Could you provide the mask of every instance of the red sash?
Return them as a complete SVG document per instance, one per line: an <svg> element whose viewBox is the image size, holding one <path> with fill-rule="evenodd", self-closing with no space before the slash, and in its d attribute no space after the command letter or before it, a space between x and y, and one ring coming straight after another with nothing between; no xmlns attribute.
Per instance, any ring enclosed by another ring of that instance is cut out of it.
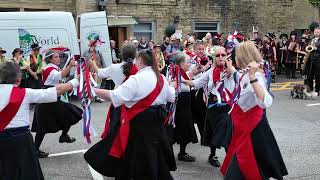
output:
<svg viewBox="0 0 320 180"><path fill-rule="evenodd" d="M105 126L103 134L102 133L101 137L103 140L107 135L109 131L110 125L110 121L111 109L113 108L113 104L111 102L111 104L108 111L107 118L105 124ZM135 64L134 63L130 70L130 75L125 78L123 82L124 82L132 75L136 74L138 71L138 70Z"/></svg>
<svg viewBox="0 0 320 180"><path fill-rule="evenodd" d="M261 120L263 114L263 110L258 105L246 112L243 112L239 105L235 104L231 116L233 122L234 130L233 128L232 139L230 145L221 169L222 174L225 175L230 162L234 154L236 155L239 167L245 179L250 180L257 180L262 179L261 175L258 168L253 149L252 144L251 134L253 130L254 130Z"/></svg>
<svg viewBox="0 0 320 180"><path fill-rule="evenodd" d="M46 68L43 72L43 84L44 84L50 74L53 70L58 70L54 67L50 67Z"/></svg>
<svg viewBox="0 0 320 180"><path fill-rule="evenodd" d="M10 99L8 104L0 113L0 133L3 131L12 120L15 116L18 111L19 110L25 96L26 91L25 91L24 87L23 89L21 89L17 87L13 87L12 91L11 92Z"/></svg>
<svg viewBox="0 0 320 180"><path fill-rule="evenodd" d="M190 80L189 76L188 76L184 70L178 66L176 67L179 68L180 68L181 76L186 80Z"/></svg>
<svg viewBox="0 0 320 180"><path fill-rule="evenodd" d="M223 71L224 71L224 67L222 66L218 66L214 67L213 71L212 71L213 73L212 74L213 84L216 85L217 85L217 82L220 82L220 76Z"/></svg>
<svg viewBox="0 0 320 180"><path fill-rule="evenodd" d="M161 79L161 84L157 84L153 91L146 97L138 102L132 107L130 109L126 109L126 107L122 105L121 114L121 125L110 150L109 155L110 155L114 157L119 158L123 157L124 153L125 153L128 142L130 131L130 122L135 116L149 108L159 95L162 89L164 84L164 80L162 76L161 75L160 81Z"/></svg>

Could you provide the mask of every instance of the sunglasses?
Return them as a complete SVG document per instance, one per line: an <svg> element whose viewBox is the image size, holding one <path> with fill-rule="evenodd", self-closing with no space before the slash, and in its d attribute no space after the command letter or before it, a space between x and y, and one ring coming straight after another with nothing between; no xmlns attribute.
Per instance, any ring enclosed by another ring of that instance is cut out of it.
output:
<svg viewBox="0 0 320 180"><path fill-rule="evenodd" d="M220 57L220 56L224 57L228 55L225 54L215 54L215 57Z"/></svg>

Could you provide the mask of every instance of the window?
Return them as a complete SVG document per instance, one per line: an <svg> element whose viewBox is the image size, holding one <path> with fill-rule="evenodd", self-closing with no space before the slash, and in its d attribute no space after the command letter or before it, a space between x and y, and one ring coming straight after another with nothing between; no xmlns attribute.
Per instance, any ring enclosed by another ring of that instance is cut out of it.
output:
<svg viewBox="0 0 320 180"><path fill-rule="evenodd" d="M50 11L50 9L38 9L28 8L24 8L24 11L34 12L43 11Z"/></svg>
<svg viewBox="0 0 320 180"><path fill-rule="evenodd" d="M154 27L153 23L148 23L144 22L142 23L141 23L134 25L134 35L138 41L142 38L140 37L146 37L147 42L148 41L153 39L154 31Z"/></svg>
<svg viewBox="0 0 320 180"><path fill-rule="evenodd" d="M0 12L16 12L21 10L18 8L0 8Z"/></svg>
<svg viewBox="0 0 320 180"><path fill-rule="evenodd" d="M198 39L202 39L206 34L206 33L210 32L213 35L219 32L219 23L217 22L193 22L193 32L197 33Z"/></svg>

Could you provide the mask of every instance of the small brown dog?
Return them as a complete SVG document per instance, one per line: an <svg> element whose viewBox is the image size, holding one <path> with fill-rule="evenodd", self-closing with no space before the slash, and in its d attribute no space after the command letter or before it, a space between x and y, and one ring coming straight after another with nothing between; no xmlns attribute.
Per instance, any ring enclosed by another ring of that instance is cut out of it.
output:
<svg viewBox="0 0 320 180"><path fill-rule="evenodd" d="M307 85L299 84L295 84L293 87L293 88L290 93L291 94L291 98L303 99L307 99L311 100L316 98L318 95L318 93L316 92L312 92L309 86Z"/></svg>

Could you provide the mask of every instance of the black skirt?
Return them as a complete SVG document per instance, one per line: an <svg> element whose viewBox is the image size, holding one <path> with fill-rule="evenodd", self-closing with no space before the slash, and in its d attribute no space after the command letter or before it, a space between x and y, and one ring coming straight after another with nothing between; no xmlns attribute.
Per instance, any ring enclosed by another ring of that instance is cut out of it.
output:
<svg viewBox="0 0 320 180"><path fill-rule="evenodd" d="M34 145L32 136L28 129L24 132L15 133L15 135L3 136L9 130L6 130L0 134L0 180L42 180L44 179L43 175L37 155L35 145ZM19 131L19 128L15 128Z"/></svg>
<svg viewBox="0 0 320 180"><path fill-rule="evenodd" d="M72 104L63 102L59 100L57 102L51 103L44 103L36 105L35 109L34 114L33 122L31 131L33 132L42 133L55 133L59 131L59 130L63 130L77 123L82 119L82 115L83 111L78 107Z"/></svg>
<svg viewBox="0 0 320 180"><path fill-rule="evenodd" d="M199 141L198 140L194 124L192 119L191 106L191 96L190 92L183 92L178 95L178 99L176 107L175 120L175 125L173 135L173 143L183 144L185 145L189 143L196 143Z"/></svg>
<svg viewBox="0 0 320 180"><path fill-rule="evenodd" d="M275 138L267 120L266 113L264 112L262 119L254 130L251 134L252 142L253 149L256 161L262 177L264 179L274 178L275 179L282 180L284 176L288 174L286 167L283 161L283 159ZM233 180L237 179L238 180L245 179L241 174L237 159L234 154L229 165L224 179L229 180Z"/></svg>
<svg viewBox="0 0 320 180"><path fill-rule="evenodd" d="M109 177L117 177L122 179L145 180L169 180L173 179L169 171L176 171L176 165L172 147L170 146L166 132L163 123L165 117L163 108L159 107L152 107L147 110L137 115L131 122L131 126L128 145L124 158L119 159L108 155L116 134L119 128L119 123L115 123L114 129L109 131L108 136L90 148L84 155L85 160L98 172ZM111 113L111 118L119 118L118 110L110 112L116 114L114 117ZM113 121L120 122L117 120L110 120Z"/></svg>
<svg viewBox="0 0 320 180"><path fill-rule="evenodd" d="M204 126L206 115L207 107L203 99L203 88L202 88L198 90L192 90L191 93L191 109L193 122L197 124L201 137L201 141L202 143L202 139L204 130Z"/></svg>
<svg viewBox="0 0 320 180"><path fill-rule="evenodd" d="M217 148L219 148L223 147L227 149L231 141L232 133L232 122L230 117L228 113L230 109L229 105L223 105L219 106L215 105L207 110L205 124L205 128L203 136L203 145L208 146L213 146Z"/></svg>

